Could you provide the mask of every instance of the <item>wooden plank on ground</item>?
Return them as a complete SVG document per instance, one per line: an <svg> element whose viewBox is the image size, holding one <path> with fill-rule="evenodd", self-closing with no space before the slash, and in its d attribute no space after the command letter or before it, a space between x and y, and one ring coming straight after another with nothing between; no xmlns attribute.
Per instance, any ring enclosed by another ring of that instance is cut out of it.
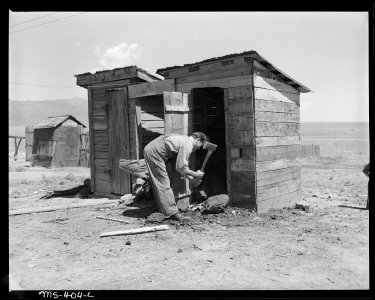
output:
<svg viewBox="0 0 375 300"><path fill-rule="evenodd" d="M257 147L256 150L256 160L260 162L261 161L266 161L282 159L289 158L295 158L299 156L300 152L300 146L302 145L297 144L295 145L276 146L266 147Z"/></svg>
<svg viewBox="0 0 375 300"><path fill-rule="evenodd" d="M300 127L299 123L292 123L270 122L255 122L255 132L256 136L294 136L298 135L300 131Z"/></svg>
<svg viewBox="0 0 375 300"><path fill-rule="evenodd" d="M299 136L289 136L285 137L255 137L256 146L259 147L276 146L287 145L291 145L300 144L300 141Z"/></svg>
<svg viewBox="0 0 375 300"><path fill-rule="evenodd" d="M160 81L156 81L148 83L149 82L133 85L128 86L128 87L129 98L142 97L154 95L163 94L164 91L168 91L170 92L175 91L175 84L174 79L165 79L167 80Z"/></svg>
<svg viewBox="0 0 375 300"><path fill-rule="evenodd" d="M169 225L158 225L160 226L146 227L134 229L121 230L117 231L107 232L101 234L100 237L114 236L123 235L129 235L145 233L158 231L167 230L169 229Z"/></svg>
<svg viewBox="0 0 375 300"><path fill-rule="evenodd" d="M295 179L285 181L272 184L266 185L259 187L257 187L257 202L261 201L281 195L286 194L297 191L297 190L301 190L301 182L299 178L295 178Z"/></svg>
<svg viewBox="0 0 375 300"><path fill-rule="evenodd" d="M257 161L256 166L256 171L258 172L262 172L286 168L299 166L299 162L295 158L292 158L288 159L280 159L272 161L260 161L262 162Z"/></svg>
<svg viewBox="0 0 375 300"><path fill-rule="evenodd" d="M284 92L254 87L254 96L257 100L258 99L283 102L293 103L293 102L299 105L300 97L298 94L295 94Z"/></svg>
<svg viewBox="0 0 375 300"><path fill-rule="evenodd" d="M262 186L276 183L282 181L290 180L296 178L300 178L301 176L301 172L300 167L289 167L287 168L279 169L262 172L257 172L257 185L258 187Z"/></svg>
<svg viewBox="0 0 375 300"><path fill-rule="evenodd" d="M106 199L96 199L91 201L85 200L84 201L86 202L80 203L75 203L58 205L46 207L42 207L29 209L24 209L10 210L9 212L9 216L37 213L53 211L65 209L77 208L96 205L111 204L117 204L117 201ZM60 199L63 201L66 199L62 198Z"/></svg>
<svg viewBox="0 0 375 300"><path fill-rule="evenodd" d="M294 103L286 102L268 101L270 100L255 99L254 103L255 107L255 112L260 111L276 112L293 113L299 113L300 110L298 105Z"/></svg>
<svg viewBox="0 0 375 300"><path fill-rule="evenodd" d="M132 222L125 220L119 219L106 217L102 216L96 216L96 218L105 220L118 222L123 223L129 224Z"/></svg>
<svg viewBox="0 0 375 300"><path fill-rule="evenodd" d="M270 78L266 78L256 75L254 77L254 87L264 88L265 89L276 90L281 92L285 92L299 95L301 93L296 89L294 88L290 85L286 83L283 83L279 81Z"/></svg>
<svg viewBox="0 0 375 300"><path fill-rule="evenodd" d="M260 213L265 212L270 209L274 209L294 206L296 202L300 201L302 198L302 194L301 190L297 190L290 193L285 194L281 195L277 195L276 197L269 198L261 201L257 200L257 213Z"/></svg>
<svg viewBox="0 0 375 300"><path fill-rule="evenodd" d="M189 92L194 88L217 87L222 88L226 88L243 86L247 86L252 84L252 78L249 74L244 76L240 76L224 78L209 80L193 82L180 84L176 84L176 91L183 92Z"/></svg>

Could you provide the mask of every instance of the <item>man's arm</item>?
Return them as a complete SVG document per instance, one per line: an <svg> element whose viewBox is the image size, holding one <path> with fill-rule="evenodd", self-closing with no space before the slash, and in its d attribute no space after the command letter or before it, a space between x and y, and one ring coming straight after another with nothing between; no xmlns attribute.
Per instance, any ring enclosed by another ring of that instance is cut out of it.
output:
<svg viewBox="0 0 375 300"><path fill-rule="evenodd" d="M183 144L179 150L176 160L176 169L181 175L182 176L186 176L190 181L189 176L192 176L193 178L202 179L204 175L204 173L199 170L198 171L194 171L189 169L188 164L189 158L192 152L192 147L188 144Z"/></svg>
<svg viewBox="0 0 375 300"><path fill-rule="evenodd" d="M185 171L185 175L189 180L193 180L195 178L200 179L202 179L205 173L199 170L197 171L193 171L189 169L186 169ZM194 178L189 179L190 176Z"/></svg>

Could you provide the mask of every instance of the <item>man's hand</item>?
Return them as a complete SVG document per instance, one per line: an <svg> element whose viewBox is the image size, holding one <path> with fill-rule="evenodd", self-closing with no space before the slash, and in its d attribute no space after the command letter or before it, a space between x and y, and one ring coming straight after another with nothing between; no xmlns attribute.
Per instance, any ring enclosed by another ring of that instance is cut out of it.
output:
<svg viewBox="0 0 375 300"><path fill-rule="evenodd" d="M198 186L202 183L202 180L198 179L196 179L192 181L192 184L194 188Z"/></svg>
<svg viewBox="0 0 375 300"><path fill-rule="evenodd" d="M195 172L195 177L199 179L202 179L205 174L205 173L199 170Z"/></svg>

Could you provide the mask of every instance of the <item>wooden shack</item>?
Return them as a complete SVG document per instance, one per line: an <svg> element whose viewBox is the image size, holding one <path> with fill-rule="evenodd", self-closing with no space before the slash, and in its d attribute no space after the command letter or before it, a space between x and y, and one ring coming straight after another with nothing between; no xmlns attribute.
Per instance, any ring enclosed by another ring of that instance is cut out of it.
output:
<svg viewBox="0 0 375 300"><path fill-rule="evenodd" d="M277 68L254 51L248 51L243 53L214 58L191 64L164 68L156 71L165 79L153 78L149 73L146 79L139 77L139 68L133 67L120 69L129 77L116 76L116 70L95 74L76 75L78 85L88 88L89 94L90 135L94 153L92 157L93 191L99 193L115 193L122 194L130 192L130 177L126 179L126 189L116 191L110 188L113 180L124 180L118 169L118 158L141 159L146 144L158 135L172 133L190 134L195 131L203 131L210 137L210 141L218 146L206 167L205 181L212 194L229 193L231 205L255 209L259 212L272 208L288 206L301 198L300 168L296 160L300 150L300 94L310 90ZM178 200L190 197L189 185L171 180L173 189ZM194 154L189 165L195 170L200 167L206 151L202 150ZM123 152L115 157L110 154L111 147L119 148ZM116 117L108 118L112 114L123 117L120 124ZM121 106L116 110L112 108L116 103Z"/></svg>
<svg viewBox="0 0 375 300"><path fill-rule="evenodd" d="M48 117L33 127L33 138L32 149L31 166L56 167L67 167L88 166L87 162L82 161L82 148L86 147L82 141L85 135L85 125L70 115ZM83 150L87 156L86 151Z"/></svg>

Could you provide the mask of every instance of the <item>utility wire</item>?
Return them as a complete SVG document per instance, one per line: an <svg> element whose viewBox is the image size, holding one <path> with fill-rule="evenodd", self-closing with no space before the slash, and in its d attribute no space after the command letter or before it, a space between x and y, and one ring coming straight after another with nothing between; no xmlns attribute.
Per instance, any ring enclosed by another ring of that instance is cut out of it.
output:
<svg viewBox="0 0 375 300"><path fill-rule="evenodd" d="M24 86L33 86L40 87L57 88L79 88L81 87L75 86L56 86L42 85L30 84L26 84L10 82L9 84Z"/></svg>
<svg viewBox="0 0 375 300"><path fill-rule="evenodd" d="M60 12L56 12L54 13L53 13L40 17L32 19L19 23L14 24L9 26L10 27L18 26L19 25L34 21L35 20L43 18L59 13Z"/></svg>
<svg viewBox="0 0 375 300"><path fill-rule="evenodd" d="M69 18L80 15L86 13L84 12L82 13L80 13L73 15L62 18L48 22L43 23L29 27L19 30L8 33L11 34L18 32L19 32L30 29L36 27L51 23L56 22L60 20L66 19Z"/></svg>

